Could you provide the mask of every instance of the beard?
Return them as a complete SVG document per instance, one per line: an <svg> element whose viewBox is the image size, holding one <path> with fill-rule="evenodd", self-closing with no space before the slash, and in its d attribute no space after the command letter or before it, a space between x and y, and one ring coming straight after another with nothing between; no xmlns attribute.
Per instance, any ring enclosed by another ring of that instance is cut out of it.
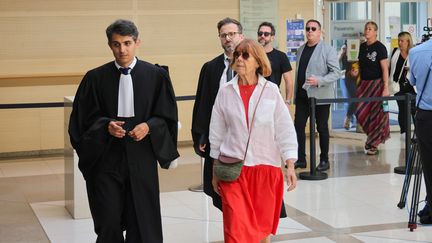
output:
<svg viewBox="0 0 432 243"><path fill-rule="evenodd" d="M229 52L230 53L234 52L236 45L234 42L230 42L226 44L222 44L222 48L223 48L225 52Z"/></svg>
<svg viewBox="0 0 432 243"><path fill-rule="evenodd" d="M258 41L263 47L271 43L269 42L271 41L267 41L263 38L260 38Z"/></svg>

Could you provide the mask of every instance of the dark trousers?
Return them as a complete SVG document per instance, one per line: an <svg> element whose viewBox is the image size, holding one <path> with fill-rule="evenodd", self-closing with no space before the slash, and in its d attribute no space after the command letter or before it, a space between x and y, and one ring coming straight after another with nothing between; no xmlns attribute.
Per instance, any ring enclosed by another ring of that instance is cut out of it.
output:
<svg viewBox="0 0 432 243"><path fill-rule="evenodd" d="M355 98L356 96L356 92L357 88L356 81L351 79L352 78L345 78L345 82L348 93L348 98ZM354 114L357 107L357 103L353 102L352 103L348 103L348 107L346 115L347 117L352 118L352 117Z"/></svg>
<svg viewBox="0 0 432 243"><path fill-rule="evenodd" d="M213 171L213 159L210 157L205 157L203 176L203 189L206 195L210 196L212 198L214 206L219 209L222 210L222 203L221 198L214 190L212 185ZM209 144L206 145L209 146Z"/></svg>
<svg viewBox="0 0 432 243"><path fill-rule="evenodd" d="M432 111L423 110L421 109L417 109L416 118L415 123L416 121L416 133L419 147L420 155L420 159L422 163L423 169L424 178L426 189L427 201L429 205L432 205L432 131L431 127L432 119ZM432 209L429 212L432 217Z"/></svg>
<svg viewBox="0 0 432 243"><path fill-rule="evenodd" d="M144 173L143 177L136 176L137 172L129 169L131 165L129 160L136 160L133 153L126 154L126 150L131 148L132 145L126 146L127 141L121 141L114 139L109 149L103 157L96 165L86 182L89 204L94 224L94 229L97 236L96 243L163 243L162 226L160 212L157 177L157 168L155 163L142 163L135 167L140 171ZM126 239L122 234L126 230Z"/></svg>
<svg viewBox="0 0 432 243"><path fill-rule="evenodd" d="M123 160L119 164L118 171L114 173L107 171L102 171L94 173L92 177L86 182L90 208L93 217L95 233L98 235L96 243L107 243L142 242L140 235L136 218L136 214L133 201L127 166L127 162ZM123 230L127 229L126 242L123 238Z"/></svg>
<svg viewBox="0 0 432 243"><path fill-rule="evenodd" d="M306 140L305 129L307 120L310 115L310 106L308 98L297 98L296 101L295 112L295 116L294 123L297 135L298 147L298 161L302 162L306 162L306 158L305 147ZM330 111L330 105L317 105L315 112L317 130L319 134L319 141L321 153L320 154L320 161L328 161L329 141L329 135L328 122Z"/></svg>
<svg viewBox="0 0 432 243"><path fill-rule="evenodd" d="M398 121L400 128L400 133L405 133L407 129L406 118L406 114L407 114L405 106L405 100L396 100L397 102L398 107L399 111L398 116ZM415 103L415 99L413 100L411 100L411 116L413 120L414 122L415 120L415 109L416 111ZM395 96L405 96L405 93L396 92Z"/></svg>

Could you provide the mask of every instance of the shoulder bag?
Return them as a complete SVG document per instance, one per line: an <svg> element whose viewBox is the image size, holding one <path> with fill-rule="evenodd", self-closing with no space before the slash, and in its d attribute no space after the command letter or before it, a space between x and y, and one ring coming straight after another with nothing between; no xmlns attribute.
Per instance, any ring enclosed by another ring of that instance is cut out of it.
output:
<svg viewBox="0 0 432 243"><path fill-rule="evenodd" d="M265 85L264 85L259 97L258 101L255 107L249 131L248 139L246 148L245 153L243 159L240 159L220 154L218 158L214 160L213 167L213 172L216 177L223 181L230 182L237 180L241 173L242 167L247 154L249 143L253 125L255 114L256 111L263 92L266 86L268 81L266 81Z"/></svg>

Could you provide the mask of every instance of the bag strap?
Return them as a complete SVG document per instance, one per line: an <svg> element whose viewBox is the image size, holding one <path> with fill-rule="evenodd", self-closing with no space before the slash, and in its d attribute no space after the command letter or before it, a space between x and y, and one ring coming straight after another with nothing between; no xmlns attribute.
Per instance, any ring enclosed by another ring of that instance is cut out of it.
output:
<svg viewBox="0 0 432 243"><path fill-rule="evenodd" d="M408 55L404 62L400 71L399 76L397 80L397 82L399 82L402 74L404 72L404 68L406 65L408 59Z"/></svg>
<svg viewBox="0 0 432 243"><path fill-rule="evenodd" d="M266 81L261 92L256 105L255 107L251 121L251 123L249 131L247 144L243 160L245 160L247 153L250 140L254 120L256 111L258 106L263 93L268 81Z"/></svg>

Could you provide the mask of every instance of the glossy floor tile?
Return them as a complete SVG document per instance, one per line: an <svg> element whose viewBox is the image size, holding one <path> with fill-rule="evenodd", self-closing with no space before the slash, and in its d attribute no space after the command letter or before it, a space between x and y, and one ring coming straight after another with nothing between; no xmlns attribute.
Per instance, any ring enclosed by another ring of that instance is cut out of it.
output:
<svg viewBox="0 0 432 243"><path fill-rule="evenodd" d="M411 187L408 193L407 206L401 210L396 206L399 201L405 176L393 173L393 168L405 164L404 140L396 133L391 134L392 138L379 148L381 152L375 156L366 156L363 151L364 135L351 132L332 133L330 148L330 168L326 173L329 179L321 180L299 180L297 189L284 195L288 217L280 221L277 234L272 237L272 242L302 242L306 243L347 242L382 242L386 243L425 242L432 242L432 227L418 224L418 228L411 233L407 226L411 197ZM0 159L0 243L48 242L59 243L78 243L94 242L96 237L94 233L91 219L74 220L64 208L64 161L61 155L40 157L5 159ZM179 165L175 170L159 170L164 242L177 243L223 242L223 226L221 213L212 206L210 199L201 192L192 192L187 189L201 184L201 159L195 155L190 145L180 146ZM310 172L310 166L308 157L308 167L297 172ZM424 200L424 185L419 199ZM421 201L420 208L425 204Z"/></svg>

